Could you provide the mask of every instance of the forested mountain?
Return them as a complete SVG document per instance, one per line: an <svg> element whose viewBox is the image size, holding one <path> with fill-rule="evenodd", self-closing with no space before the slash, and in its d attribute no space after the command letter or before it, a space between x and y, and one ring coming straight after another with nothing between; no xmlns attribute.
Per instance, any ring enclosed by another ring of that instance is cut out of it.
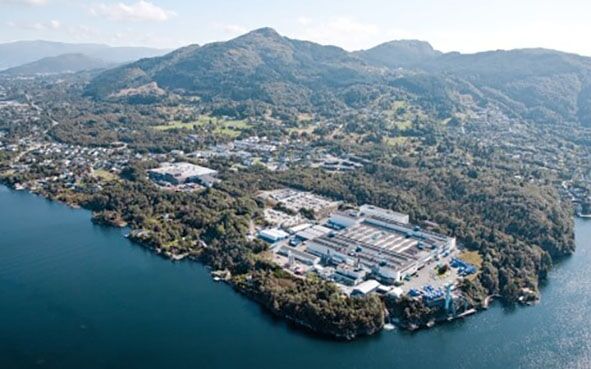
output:
<svg viewBox="0 0 591 369"><path fill-rule="evenodd" d="M545 49L521 49L505 51L501 50L469 54L453 53L439 54L424 52L421 57L417 56L416 49L409 51L402 48L396 43L388 43L357 54L361 58L373 64L388 67L404 66L443 78L451 76L455 79L461 79L479 91L475 95L483 101L491 99L504 106L511 111L534 121L550 123L560 121L578 121L591 126L591 58ZM398 60L414 60L403 64ZM422 50L429 50L424 44Z"/></svg>
<svg viewBox="0 0 591 369"><path fill-rule="evenodd" d="M37 61L44 58L57 56L65 54L83 54L89 57L97 58L114 63L118 63L129 62L148 57L154 57L165 53L168 51L159 49L140 47L113 47L101 44L80 44L43 41L22 41L0 44L0 70L6 69Z"/></svg>
<svg viewBox="0 0 591 369"><path fill-rule="evenodd" d="M442 52L436 50L427 42L415 40L398 40L381 44L373 48L366 50L356 52L355 54L368 63L379 66L385 66L390 68L409 67L413 67L434 59L442 55Z"/></svg>
<svg viewBox="0 0 591 369"><path fill-rule="evenodd" d="M506 51L493 51L474 54L441 53L422 41L396 41L383 44L368 50L351 53L339 48L286 38L269 28L262 28L229 41L182 48L161 57L146 59L104 72L92 81L86 88L86 94L98 98L114 97L123 89L136 88L152 82L167 90L208 100L222 99L235 102L254 101L299 111L327 112L331 110L366 107L378 96L412 96L418 104L442 118L451 118L464 110L465 95L481 107L492 102L510 116L519 116L530 121L543 123L576 122L591 125L591 58L544 49L526 49Z"/></svg>
<svg viewBox="0 0 591 369"><path fill-rule="evenodd" d="M43 59L16 67L0 72L0 74L9 75L24 75L47 74L72 73L92 70L109 68L115 66L115 64L111 62L107 62L101 59L88 56L81 54L65 54L59 56L43 58Z"/></svg>
<svg viewBox="0 0 591 369"><path fill-rule="evenodd" d="M93 81L86 91L91 95L105 97L123 88L136 87L154 81L160 86L172 90L178 90L210 99L218 97L239 101L252 99L263 101L277 105L296 106L308 108L324 99L328 99L340 89L351 85L369 83L380 79L381 71L368 65L351 54L337 47L323 46L310 42L292 40L281 36L272 29L263 28L229 41L209 44L202 47L191 46L178 50L160 58L144 60L106 72Z"/></svg>
<svg viewBox="0 0 591 369"><path fill-rule="evenodd" d="M520 50L486 52L470 55L463 55L455 53L447 54L429 64L426 68L431 71L450 73L463 77L484 91L494 89L491 94L499 94L498 99L523 105L525 116L537 122L578 121L591 126L591 59L571 54L542 49L522 49Z"/></svg>

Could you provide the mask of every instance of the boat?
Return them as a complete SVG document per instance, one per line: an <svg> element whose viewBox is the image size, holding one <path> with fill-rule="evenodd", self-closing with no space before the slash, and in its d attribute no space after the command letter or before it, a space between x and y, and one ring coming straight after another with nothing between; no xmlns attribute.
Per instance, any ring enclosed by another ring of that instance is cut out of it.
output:
<svg viewBox="0 0 591 369"><path fill-rule="evenodd" d="M393 324L389 323L388 323L384 325L383 329L386 331L390 331L395 329L395 326Z"/></svg>

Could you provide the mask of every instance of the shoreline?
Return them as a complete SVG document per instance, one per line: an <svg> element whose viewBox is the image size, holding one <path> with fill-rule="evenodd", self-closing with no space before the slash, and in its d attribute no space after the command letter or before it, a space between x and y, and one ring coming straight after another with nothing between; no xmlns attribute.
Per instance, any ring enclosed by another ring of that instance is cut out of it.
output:
<svg viewBox="0 0 591 369"><path fill-rule="evenodd" d="M485 302L480 306L474 305L468 306L466 310L456 316L434 317L430 314L420 319L424 322L414 322L397 319L392 317L392 312L387 309L384 321L378 329L358 334L341 334L337 332L324 332L309 323L273 307L266 302L263 297L234 279L228 271L215 270L210 272L211 278L215 281L225 282L236 292L256 303L274 316L284 319L287 323L291 323L303 330L324 338L339 341L349 341L374 335L382 331L388 331L392 329L386 329L389 324L393 324L397 328L411 332L428 329L439 325L468 317L487 310L494 297L500 297L497 295L490 295L485 298ZM142 234L141 230L130 229L129 233L123 236L131 242L150 251L166 260L174 263L184 261L199 263L206 268L211 269L211 267L201 259L201 253L185 253L177 254L173 251L166 250L152 245L141 238L133 235ZM90 221L97 226L122 229L128 227L127 222L111 221L107 218L96 218L97 213L78 204L55 199L27 188L17 189L9 184L0 181L0 186L14 192L23 192L40 197L48 201L65 205L74 210L83 210L90 213ZM519 305L528 306L533 305L530 301L518 301Z"/></svg>

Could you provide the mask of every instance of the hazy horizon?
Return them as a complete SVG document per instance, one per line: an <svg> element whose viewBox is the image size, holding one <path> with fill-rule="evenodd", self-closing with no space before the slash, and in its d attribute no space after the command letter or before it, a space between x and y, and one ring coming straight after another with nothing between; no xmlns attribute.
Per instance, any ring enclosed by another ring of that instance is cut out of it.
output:
<svg viewBox="0 0 591 369"><path fill-rule="evenodd" d="M438 48L428 40L405 38L407 39L394 39L385 41L378 44L372 45L362 49L358 49L348 50L338 45L322 43L317 42L322 45L339 47L347 51L352 52L362 51L370 49L386 43L400 41L408 41L425 42L431 45L434 50L440 51L446 53L453 53L457 52L465 55L489 52L492 51L506 51L524 49L545 49L574 54L586 57L591 57L591 54L589 55L582 54L559 49L553 49L536 46L527 46L522 48L502 49L485 49L472 52L465 52L458 50L447 50L445 51ZM58 40L35 39L24 39L20 40L15 40L4 42L0 42L0 45L15 43L38 42L59 43L77 45L97 45L118 48L144 48L164 51L169 52L184 47L198 44L196 43L182 45L170 48L154 46L130 45L115 45L107 43L89 41L89 42L62 41ZM228 41L254 31L264 28L273 28L271 27L260 27L252 30L247 30L243 33L229 39L217 40L213 40L203 44L199 44L199 46L204 46L211 43L222 42ZM293 37L282 34L279 31L275 30L282 36L297 40L304 41L316 42L316 41Z"/></svg>
<svg viewBox="0 0 591 369"><path fill-rule="evenodd" d="M192 44L203 44L230 39L255 29L269 27L290 38L313 41L325 45L335 45L349 51L365 49L393 40L413 39L429 42L435 49L445 52L457 51L464 53L521 48L545 48L591 56L591 47L584 38L591 31L586 15L591 13L591 4L577 0L568 0L560 2L524 0L516 4L508 0L502 0L492 4L482 1L457 0L445 2L430 0L420 0L411 4L400 1L370 0L363 2L327 0L320 4L305 0L295 4L280 0L275 2L230 0L213 5L202 1L163 0L82 1L60 0L0 0L0 43L30 40L42 40L71 43L96 43L114 46L135 46L171 49Z"/></svg>

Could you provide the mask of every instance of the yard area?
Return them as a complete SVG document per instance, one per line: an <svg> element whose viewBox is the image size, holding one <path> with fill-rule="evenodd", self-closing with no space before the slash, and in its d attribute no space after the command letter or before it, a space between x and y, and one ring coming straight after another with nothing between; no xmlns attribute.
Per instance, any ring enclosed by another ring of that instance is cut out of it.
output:
<svg viewBox="0 0 591 369"><path fill-rule="evenodd" d="M455 253L452 253L451 255L444 257L439 260L434 260L429 263L408 280L404 281L402 287L406 293L411 289L422 289L426 286L429 285L435 288L444 288L447 284L456 282L459 276L458 277L457 269L453 268L449 268L444 274L439 274L438 270L438 266L449 264L453 256L459 256Z"/></svg>
<svg viewBox="0 0 591 369"><path fill-rule="evenodd" d="M108 182L116 180L120 178L115 174L103 169L93 170L93 176L101 179Z"/></svg>

